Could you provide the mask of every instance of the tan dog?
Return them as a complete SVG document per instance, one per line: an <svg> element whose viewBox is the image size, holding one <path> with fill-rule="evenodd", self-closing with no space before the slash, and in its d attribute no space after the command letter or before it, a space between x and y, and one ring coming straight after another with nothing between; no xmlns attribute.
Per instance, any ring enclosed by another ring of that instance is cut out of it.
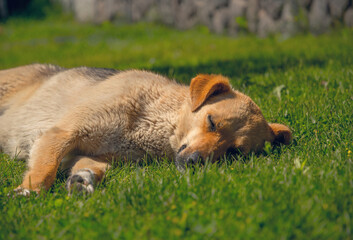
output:
<svg viewBox="0 0 353 240"><path fill-rule="evenodd" d="M190 87L182 85L150 72L133 70L120 72L115 70L87 68L64 69L56 66L36 64L0 71L0 147L4 152L22 159L28 159L28 170L21 185L15 190L21 194L29 195L29 189L38 192L42 189L49 189L53 183L60 163L65 168L71 169L71 174L67 182L68 191L74 188L92 193L94 184L101 180L112 159L122 158L136 160L144 157L147 153L154 157L166 156L171 159L175 159L177 166L181 167L213 155L215 161L229 150L238 149L244 153L261 150L266 142L281 142L287 145L291 139L291 132L288 127L280 124L268 124L257 105L248 97L241 93L232 89L227 78L219 75L199 75L192 80Z"/></svg>

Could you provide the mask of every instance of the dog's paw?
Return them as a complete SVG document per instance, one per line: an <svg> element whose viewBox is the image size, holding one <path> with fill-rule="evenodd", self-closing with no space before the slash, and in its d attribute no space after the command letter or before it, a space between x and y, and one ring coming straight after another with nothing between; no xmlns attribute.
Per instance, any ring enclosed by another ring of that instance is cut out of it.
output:
<svg viewBox="0 0 353 240"><path fill-rule="evenodd" d="M75 192L81 194L90 194L94 192L93 179L94 181L94 174L89 170L81 170L76 173L75 174L70 176L67 181L66 187L70 195Z"/></svg>
<svg viewBox="0 0 353 240"><path fill-rule="evenodd" d="M37 194L37 192L35 191L30 190L25 188L19 187L17 187L17 188L7 194L8 197L12 197L23 196L28 197L33 194Z"/></svg>

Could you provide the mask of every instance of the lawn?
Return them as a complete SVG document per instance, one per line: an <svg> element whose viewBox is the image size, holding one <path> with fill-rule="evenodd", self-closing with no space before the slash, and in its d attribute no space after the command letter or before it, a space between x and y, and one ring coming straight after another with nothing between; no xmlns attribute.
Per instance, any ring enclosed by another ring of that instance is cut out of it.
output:
<svg viewBox="0 0 353 240"><path fill-rule="evenodd" d="M207 29L200 27L184 32L149 23L130 24L124 23L106 23L99 25L78 24L65 17L49 17L43 20L12 19L0 25L0 69L37 62L58 64L65 67L88 66L124 69L135 68L152 70L187 84L197 73L221 73L229 77L234 88L246 93L259 105L267 121L284 123L292 129L294 137L292 145L273 148L268 146L263 154L224 160L217 164L207 164L181 174L171 161L147 161L136 164L117 162L91 196L67 196L63 174L59 171L57 180L51 190L38 196L11 198L6 195L20 183L26 164L0 153L0 239L225 239L352 239L353 226L353 30L343 29L321 36L302 35L287 40L278 36L262 39L251 36L236 38L212 35Z"/></svg>

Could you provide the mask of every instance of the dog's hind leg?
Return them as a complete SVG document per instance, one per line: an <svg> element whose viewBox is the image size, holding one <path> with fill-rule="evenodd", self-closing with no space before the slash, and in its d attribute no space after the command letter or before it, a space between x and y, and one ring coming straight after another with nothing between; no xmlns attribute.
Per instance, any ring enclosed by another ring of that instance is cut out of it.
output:
<svg viewBox="0 0 353 240"><path fill-rule="evenodd" d="M30 190L34 191L38 193L43 189L48 190L54 182L59 165L64 156L74 149L76 143L76 139L72 132L54 127L42 135L37 141L34 145L31 151L30 158L28 162L29 169L25 175L22 184L14 191L20 195L28 195Z"/></svg>
<svg viewBox="0 0 353 240"><path fill-rule="evenodd" d="M94 185L102 180L105 172L108 168L109 164L103 160L103 161L99 158L83 156L77 156L73 161L75 162L71 170L71 174L67 181L66 186L70 194L75 191L82 193L92 193L94 190Z"/></svg>

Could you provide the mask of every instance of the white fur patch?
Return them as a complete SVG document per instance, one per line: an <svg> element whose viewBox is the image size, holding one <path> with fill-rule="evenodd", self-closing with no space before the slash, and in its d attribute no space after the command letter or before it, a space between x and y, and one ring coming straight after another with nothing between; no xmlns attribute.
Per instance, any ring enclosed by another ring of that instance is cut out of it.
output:
<svg viewBox="0 0 353 240"><path fill-rule="evenodd" d="M89 169L83 169L70 176L67 181L67 190L69 191L69 195L71 195L73 191L76 191L80 193L93 193L94 191L94 176L93 172Z"/></svg>
<svg viewBox="0 0 353 240"><path fill-rule="evenodd" d="M93 184L94 179L94 175L92 171L89 169L82 169L80 170L76 173L73 175L78 175L80 176L86 181L90 184Z"/></svg>
<svg viewBox="0 0 353 240"><path fill-rule="evenodd" d="M10 196L22 196L29 197L31 195L31 191L27 189L23 188L17 188L15 189L7 195Z"/></svg>

